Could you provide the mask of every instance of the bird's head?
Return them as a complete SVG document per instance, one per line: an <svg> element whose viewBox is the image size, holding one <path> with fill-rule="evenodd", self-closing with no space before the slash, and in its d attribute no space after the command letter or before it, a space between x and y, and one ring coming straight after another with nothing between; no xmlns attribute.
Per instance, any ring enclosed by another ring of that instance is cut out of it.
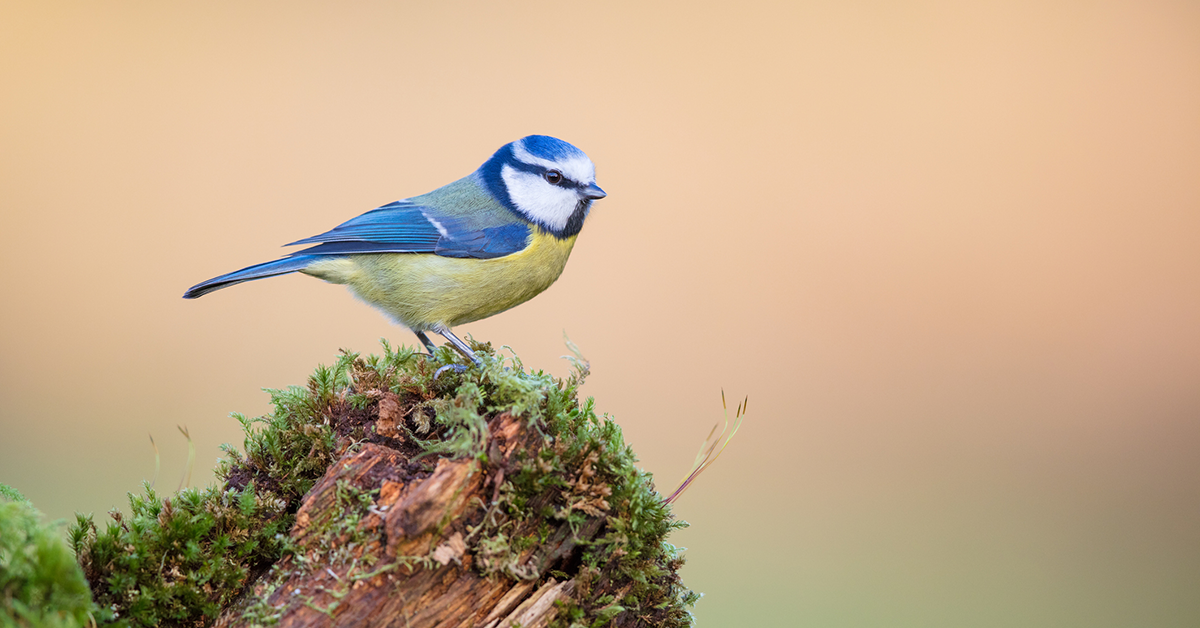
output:
<svg viewBox="0 0 1200 628"><path fill-rule="evenodd" d="M504 146L479 168L479 173L489 191L500 202L523 218L537 224L558 237L568 237L579 233L593 200L603 199L607 195L595 182L595 167L587 155L571 144L549 136L531 135Z"/></svg>

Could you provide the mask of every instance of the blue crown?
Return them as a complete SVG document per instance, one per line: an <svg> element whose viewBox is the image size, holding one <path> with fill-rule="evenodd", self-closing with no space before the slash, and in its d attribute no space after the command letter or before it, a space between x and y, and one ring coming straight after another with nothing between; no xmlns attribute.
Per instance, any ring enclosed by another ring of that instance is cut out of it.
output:
<svg viewBox="0 0 1200 628"><path fill-rule="evenodd" d="M521 140L524 147L530 154L540 158L553 161L564 158L586 156L581 150L568 143L553 137L542 135L530 135Z"/></svg>

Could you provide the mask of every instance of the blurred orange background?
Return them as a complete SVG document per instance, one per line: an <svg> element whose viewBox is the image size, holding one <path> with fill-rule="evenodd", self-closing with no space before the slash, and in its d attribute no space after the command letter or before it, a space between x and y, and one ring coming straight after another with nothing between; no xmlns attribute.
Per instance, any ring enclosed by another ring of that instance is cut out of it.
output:
<svg viewBox="0 0 1200 628"><path fill-rule="evenodd" d="M241 443L231 410L257 416L269 410L264 388L301 384L317 363L332 363L340 348L377 353L379 337L411 345L415 338L339 288L301 275L250 284L188 302L180 294L199 280L278 256L280 244L312 235L384 203L430 190L475 170L500 145L531 133L555 134L589 152L608 197L596 205L560 282L527 305L457 331L514 348L528 366L565 375L563 331L584 350L595 372L584 390L617 420L662 490L673 487L721 411L720 392L750 397L748 422L719 462L678 502L677 513L693 525L672 539L688 548L684 582L707 595L694 610L704 626L1200 626L1200 5L1194 2L446 3L37 3L0 6L0 430L0 481L17 487L51 518L109 511L154 474L153 436L164 454L159 489L174 489L186 464L185 424L198 448L194 485L210 482L219 442Z"/></svg>

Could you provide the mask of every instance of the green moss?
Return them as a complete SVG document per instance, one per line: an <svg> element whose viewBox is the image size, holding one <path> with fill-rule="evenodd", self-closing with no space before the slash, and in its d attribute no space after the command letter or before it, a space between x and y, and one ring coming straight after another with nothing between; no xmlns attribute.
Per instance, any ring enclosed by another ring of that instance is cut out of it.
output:
<svg viewBox="0 0 1200 628"><path fill-rule="evenodd" d="M460 391L476 383L482 393L481 405L485 414L508 412L523 417L543 434L546 442L535 458L523 462L501 489L500 507L506 511L507 518L484 518L475 547L483 572L523 578L516 559L526 548L544 542L551 529L548 522L567 522L576 530L591 518L604 517L603 533L582 553L582 571L595 577L578 579L575 597L579 600L559 616L556 625L604 625L622 613L650 618L655 626L688 626L693 622L688 610L700 596L684 588L676 573L684 561L675 547L664 541L668 533L687 524L674 518L654 487L652 476L636 467L636 454L625 444L618 424L594 412L594 399L578 402L577 390L587 375L587 366L577 361L574 375L562 382L542 372L526 372L517 358L502 359L492 355L480 373L468 371ZM593 592L590 585L602 578L608 581L605 590L623 591L619 599Z"/></svg>
<svg viewBox="0 0 1200 628"><path fill-rule="evenodd" d="M675 520L613 421L596 415L592 399L579 403L576 392L587 375L587 366L576 360L576 372L565 380L526 370L516 356L501 357L488 345L475 345L484 364L459 372L437 370L459 357L443 347L433 361L384 342L382 355L361 357L345 351L332 366L318 368L306 386L271 391L274 412L257 420L235 415L247 433L241 451L226 447L227 458L217 468L219 487L184 491L163 499L147 486L142 495L130 495L131 516L116 513L103 531L82 515L69 535L100 608L96 618L103 624L127 626L206 625L284 555L292 567L361 559L343 550L369 541L354 536L372 504L373 492L338 486L345 516L329 522L310 522L304 548L291 547L287 537L302 498L338 456L369 441L401 451L409 461L403 472L412 480L428 474L438 457L473 458L485 469L489 463L489 420L504 412L519 417L542 438L533 453L510 462L494 503L480 505L480 515L464 533L474 567L484 575L537 580L554 575L577 578L574 601L562 607L557 626L622 625L636 620L659 626L691 626L690 608L697 596L683 587L676 573L683 560L665 536L685 523ZM555 535L576 534L587 529L573 558L531 565L519 559ZM402 418L393 437L379 434L376 425L385 402ZM279 610L250 600L243 611L256 622L271 623ZM285 573L269 573L259 586L260 593L283 580ZM425 565L429 557L404 557L396 564ZM363 571L393 568L367 564Z"/></svg>
<svg viewBox="0 0 1200 628"><path fill-rule="evenodd" d="M69 548L61 536L61 524L40 524L41 514L19 493L10 487L0 484L0 626L31 627L77 627L86 624L92 605L86 581Z"/></svg>

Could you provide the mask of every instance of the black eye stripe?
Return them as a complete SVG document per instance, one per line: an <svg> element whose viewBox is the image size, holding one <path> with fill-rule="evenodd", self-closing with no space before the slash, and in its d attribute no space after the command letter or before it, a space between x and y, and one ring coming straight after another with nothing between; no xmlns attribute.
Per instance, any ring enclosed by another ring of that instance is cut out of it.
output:
<svg viewBox="0 0 1200 628"><path fill-rule="evenodd" d="M552 185L567 189L579 189L583 187L578 183L572 180L564 174L559 169L549 169L541 168L541 175L543 179Z"/></svg>
<svg viewBox="0 0 1200 628"><path fill-rule="evenodd" d="M554 185L568 189L580 189L587 187L569 178L558 169L552 168L546 168L542 166L526 163L515 158L507 161L508 165L519 171L534 174L545 180L548 172L552 170L558 171L562 176L560 181Z"/></svg>

